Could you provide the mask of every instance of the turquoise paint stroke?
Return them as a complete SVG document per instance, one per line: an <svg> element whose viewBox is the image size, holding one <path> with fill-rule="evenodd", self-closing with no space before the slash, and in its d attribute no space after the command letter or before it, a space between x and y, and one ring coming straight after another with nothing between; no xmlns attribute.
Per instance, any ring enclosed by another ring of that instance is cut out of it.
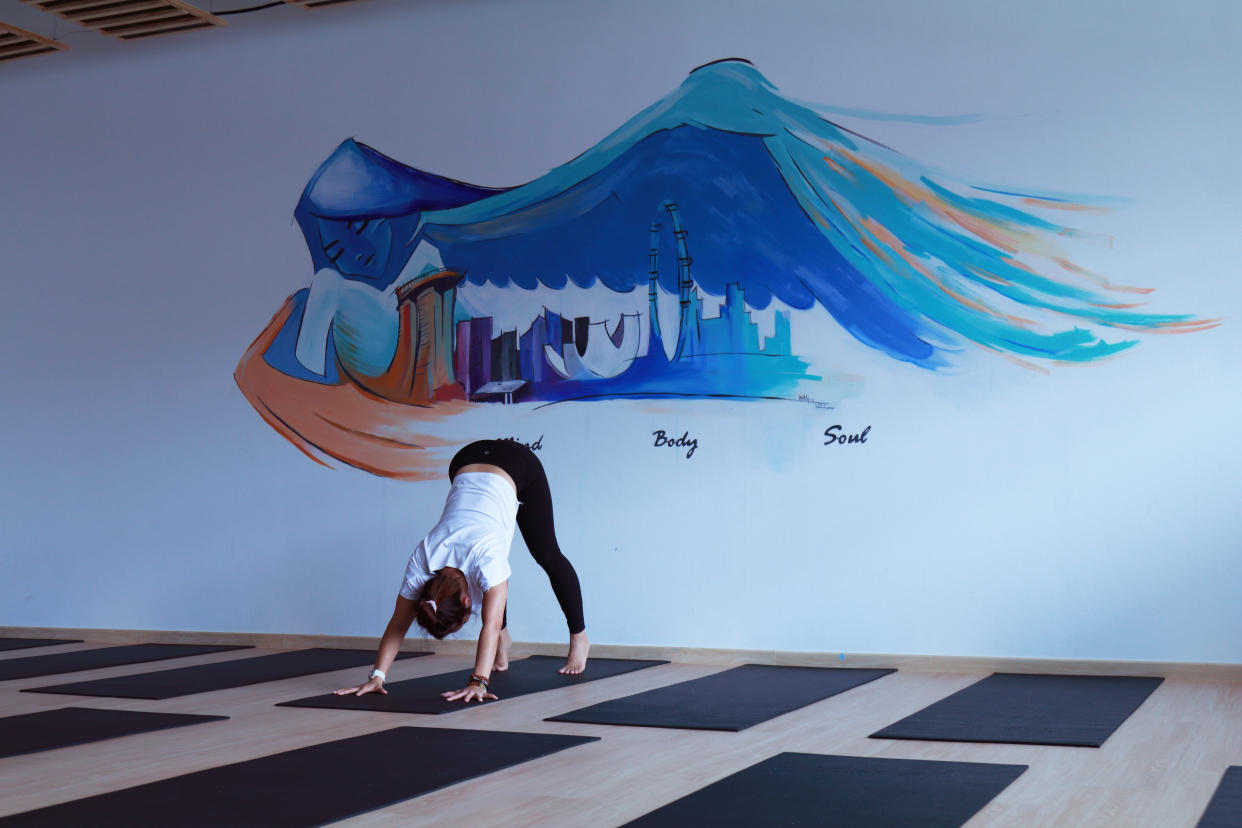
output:
<svg viewBox="0 0 1242 828"><path fill-rule="evenodd" d="M1077 235L1074 229L1007 202L1006 198L1050 200L1049 196L997 190L982 198L986 188L951 180L878 143L835 125L816 110L784 98L753 66L732 59L697 68L675 93L647 108L591 149L530 183L463 206L424 213L419 226L462 227L465 234L486 238L517 231L535 214L544 225L571 220L575 201L556 199L619 161L638 143L658 133L686 128L749 136L761 140L790 194L823 236L879 297L904 315L909 329L935 348L930 355L901 354L870 337L864 342L932 369L948 363L940 354L959 348L964 341L1024 357L1074 362L1097 360L1134 346L1135 338L1114 339L1106 329L1138 331L1209 324L1187 314L1149 313L1119 302L1115 294L1074 273L1057 242Z"/></svg>

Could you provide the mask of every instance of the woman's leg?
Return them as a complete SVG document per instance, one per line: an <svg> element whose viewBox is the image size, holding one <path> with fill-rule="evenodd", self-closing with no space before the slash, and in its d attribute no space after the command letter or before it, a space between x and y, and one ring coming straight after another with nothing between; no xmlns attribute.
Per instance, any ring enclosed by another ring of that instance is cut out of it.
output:
<svg viewBox="0 0 1242 828"><path fill-rule="evenodd" d="M520 505L517 516L517 525L532 555L548 576L569 628L570 641L566 664L558 671L565 674L578 674L585 669L589 651L589 641L586 635L580 584L573 566L562 553L556 540L550 489L541 466L535 458L537 471L519 490Z"/></svg>
<svg viewBox="0 0 1242 828"><path fill-rule="evenodd" d="M512 642L512 638L506 627L500 630L500 637L498 642L497 653L494 661L493 670L502 672L508 669Z"/></svg>
<svg viewBox="0 0 1242 828"><path fill-rule="evenodd" d="M580 582L571 563L562 553L556 538L550 487L540 465L536 474L532 474L518 492L521 503L517 513L517 526L532 556L545 572L564 615L571 635L583 632L585 628Z"/></svg>

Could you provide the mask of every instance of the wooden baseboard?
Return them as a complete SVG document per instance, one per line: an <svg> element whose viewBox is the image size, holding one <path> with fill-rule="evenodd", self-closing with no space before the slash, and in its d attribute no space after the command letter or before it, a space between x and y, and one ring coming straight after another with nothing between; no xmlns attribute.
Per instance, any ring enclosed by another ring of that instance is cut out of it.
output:
<svg viewBox="0 0 1242 828"><path fill-rule="evenodd" d="M1143 675L1205 681L1242 682L1242 664L969 656L843 653L666 647L662 646L614 645L593 643L591 655L602 657L669 660L675 662L726 665L749 663L802 666L888 668L914 672L984 674L999 672L1056 674ZM0 626L0 637L39 638L73 638L100 644L152 643L232 644L282 650L321 647L375 649L379 637L227 632L28 627ZM467 639L438 641L430 638L408 638L402 648L465 656L474 652L475 641ZM539 654L562 655L567 647L564 642L514 642L513 657Z"/></svg>

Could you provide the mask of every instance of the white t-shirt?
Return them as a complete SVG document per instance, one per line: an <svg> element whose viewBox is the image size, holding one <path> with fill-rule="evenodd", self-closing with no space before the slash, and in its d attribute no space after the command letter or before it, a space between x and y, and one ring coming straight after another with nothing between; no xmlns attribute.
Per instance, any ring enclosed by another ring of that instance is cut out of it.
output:
<svg viewBox="0 0 1242 828"><path fill-rule="evenodd" d="M457 568L465 574L473 612L481 612L483 592L507 580L511 573L508 557L516 524L518 502L513 485L501 475L483 472L458 473L454 479L440 520L418 544L408 562L400 595L415 601L423 585L433 573L447 566Z"/></svg>

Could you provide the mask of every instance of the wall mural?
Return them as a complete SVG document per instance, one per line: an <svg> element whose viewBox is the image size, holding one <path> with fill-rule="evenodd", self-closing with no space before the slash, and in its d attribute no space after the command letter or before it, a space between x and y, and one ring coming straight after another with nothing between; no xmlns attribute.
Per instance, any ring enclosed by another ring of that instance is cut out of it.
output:
<svg viewBox="0 0 1242 828"><path fill-rule="evenodd" d="M838 325L859 341L894 359L936 371L967 348L983 348L1034 366L1098 361L1136 345L1135 332L1193 332L1216 324L1193 316L1147 312L1134 300L1151 289L1119 286L1072 263L1059 242L1078 234L1055 217L1099 207L1089 201L969 185L932 172L900 153L832 122L818 109L786 99L746 60L730 59L697 67L674 93L652 105L582 155L522 186L500 190L470 185L403 165L354 139L343 142L311 177L293 214L308 243L314 269L310 286L291 296L242 357L235 376L242 392L271 426L320 463L334 460L386 476L419 479L442 475L447 451L461 441L434 437L435 423L477 406L618 398L789 399L813 390L817 399L834 399L833 374L849 369L820 354L795 352L796 327Z"/></svg>

